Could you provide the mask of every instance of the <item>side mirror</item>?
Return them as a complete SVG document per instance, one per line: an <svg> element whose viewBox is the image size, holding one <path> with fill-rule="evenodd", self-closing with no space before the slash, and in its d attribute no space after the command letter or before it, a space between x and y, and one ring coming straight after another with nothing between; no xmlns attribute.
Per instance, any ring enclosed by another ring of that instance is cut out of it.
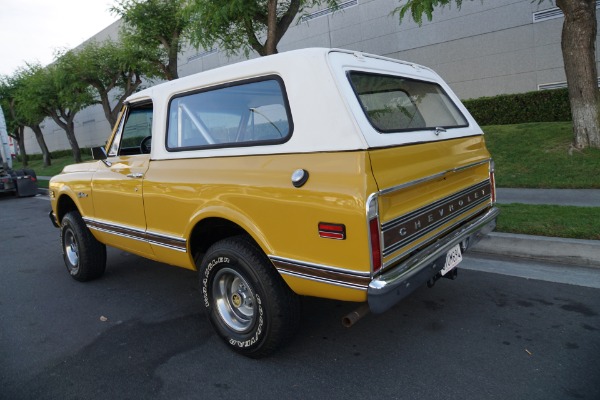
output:
<svg viewBox="0 0 600 400"><path fill-rule="evenodd" d="M92 158L95 160L105 160L107 159L107 155L106 151L104 147L95 147L91 149L92 154Z"/></svg>

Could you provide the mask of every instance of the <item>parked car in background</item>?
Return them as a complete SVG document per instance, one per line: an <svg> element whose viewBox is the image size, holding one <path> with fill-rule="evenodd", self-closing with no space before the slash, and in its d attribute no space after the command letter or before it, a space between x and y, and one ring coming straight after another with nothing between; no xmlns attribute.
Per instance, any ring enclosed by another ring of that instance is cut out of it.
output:
<svg viewBox="0 0 600 400"><path fill-rule="evenodd" d="M37 195L37 177L34 171L30 169L13 170L12 159L8 140L8 136L4 114L0 106L0 193L14 193L20 197Z"/></svg>

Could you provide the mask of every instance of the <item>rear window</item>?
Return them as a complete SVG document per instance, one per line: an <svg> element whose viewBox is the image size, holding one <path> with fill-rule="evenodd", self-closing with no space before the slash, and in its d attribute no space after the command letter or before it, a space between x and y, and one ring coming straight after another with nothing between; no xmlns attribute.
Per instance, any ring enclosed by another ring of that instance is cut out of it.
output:
<svg viewBox="0 0 600 400"><path fill-rule="evenodd" d="M348 73L348 77L366 116L375 129L382 133L443 128L447 129L468 126L468 122L439 84L394 76L352 71Z"/></svg>
<svg viewBox="0 0 600 400"><path fill-rule="evenodd" d="M264 145L282 143L289 139L293 127L283 83L278 77L266 77L259 80L253 80L182 95L172 99L169 105L169 118L167 134L167 150L176 151L199 149Z"/></svg>

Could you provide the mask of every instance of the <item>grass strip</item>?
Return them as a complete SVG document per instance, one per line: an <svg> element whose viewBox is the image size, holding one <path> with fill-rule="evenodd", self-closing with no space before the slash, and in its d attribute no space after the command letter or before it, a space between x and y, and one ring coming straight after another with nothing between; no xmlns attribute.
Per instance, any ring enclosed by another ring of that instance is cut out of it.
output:
<svg viewBox="0 0 600 400"><path fill-rule="evenodd" d="M501 210L496 231L502 232L554 237L595 240L600 240L600 207L586 207L518 204L497 204Z"/></svg>
<svg viewBox="0 0 600 400"><path fill-rule="evenodd" d="M26 168L35 170L37 176L52 176L56 175L62 171L65 166L75 163L74 158L69 156L67 157L52 158L52 165L48 167L43 167L43 160L39 159L30 160L27 167L24 167L21 162L17 161L13 161L13 169L19 169ZM88 161L92 159L90 155L86 154L82 154L82 161Z"/></svg>
<svg viewBox="0 0 600 400"><path fill-rule="evenodd" d="M527 188L600 188L600 149L587 149L582 151L571 149L572 137L572 124L568 122L554 122L550 123L530 123L511 125L483 126L487 146L496 164L496 182L498 187Z"/></svg>

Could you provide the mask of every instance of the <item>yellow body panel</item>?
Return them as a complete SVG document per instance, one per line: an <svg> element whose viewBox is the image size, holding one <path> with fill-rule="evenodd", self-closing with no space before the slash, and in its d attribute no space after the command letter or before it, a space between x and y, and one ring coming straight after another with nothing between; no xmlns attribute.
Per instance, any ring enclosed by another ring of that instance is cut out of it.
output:
<svg viewBox="0 0 600 400"><path fill-rule="evenodd" d="M150 159L149 155L136 155L134 156L112 157L110 167L101 162L93 178L93 199L95 212L94 218L98 220L123 225L131 229L146 231L143 192L143 180ZM97 236L101 235L104 243L130 251L140 255L151 256L153 253L149 243L142 241L122 236L108 235L99 232Z"/></svg>
<svg viewBox="0 0 600 400"><path fill-rule="evenodd" d="M376 189L365 152L332 153L193 159L152 162L144 183L144 197L148 230L164 234L189 236L194 226L204 218L222 218L234 222L255 238L267 255L293 259L335 267L365 272L369 271L368 243L365 218L365 198ZM320 238L318 232L318 222L342 223L346 225L348 239L342 241ZM294 188L290 178L296 168L305 168L310 175L308 182L302 188Z"/></svg>
<svg viewBox="0 0 600 400"><path fill-rule="evenodd" d="M66 166L61 175L57 175L50 180L49 185L50 196L52 209L56 214L57 208L57 203L60 196L67 196L74 202L82 215L94 215L95 212L91 195L92 195L91 184L93 174L98 166L98 162L88 162L74 165Z"/></svg>
<svg viewBox="0 0 600 400"><path fill-rule="evenodd" d="M424 209L429 205L489 179L489 162L490 156L485 146L483 135L465 138L371 151L370 155L374 176L383 194L379 196L379 216L382 224L395 220L409 213ZM392 261L436 237L441 231L477 214L490 206L490 202L477 205L472 209L450 220L430 233L423 235L384 258L384 264Z"/></svg>

